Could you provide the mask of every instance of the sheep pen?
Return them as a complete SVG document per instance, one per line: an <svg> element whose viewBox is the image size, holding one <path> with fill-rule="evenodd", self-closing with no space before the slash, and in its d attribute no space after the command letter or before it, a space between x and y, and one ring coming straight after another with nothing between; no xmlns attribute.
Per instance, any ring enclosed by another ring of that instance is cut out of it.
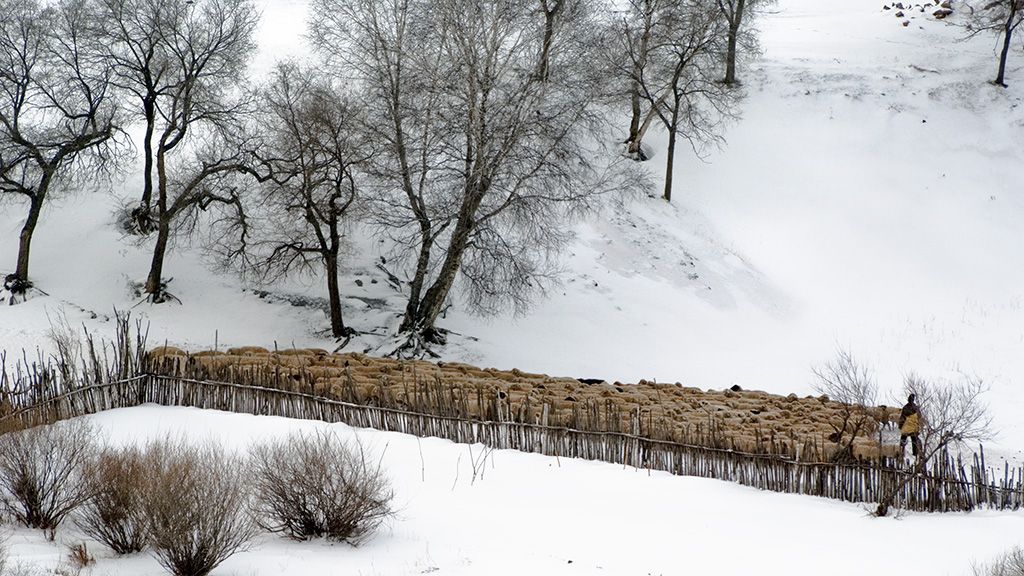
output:
<svg viewBox="0 0 1024 576"><path fill-rule="evenodd" d="M899 446L884 441L883 429L897 419L899 408L880 406L849 406L822 396L778 395L736 387L722 391L646 381L630 384L476 367L461 363L379 358L357 353L332 354L320 349L294 349L274 351L252 346L191 353L168 345L150 350L147 365L154 374L284 389L339 401L475 420L503 420L594 431L624 432L653 439L730 449L753 454L773 454L805 461L830 461L845 453L860 461L899 456ZM851 411L859 415L866 424L851 438L843 440Z"/></svg>

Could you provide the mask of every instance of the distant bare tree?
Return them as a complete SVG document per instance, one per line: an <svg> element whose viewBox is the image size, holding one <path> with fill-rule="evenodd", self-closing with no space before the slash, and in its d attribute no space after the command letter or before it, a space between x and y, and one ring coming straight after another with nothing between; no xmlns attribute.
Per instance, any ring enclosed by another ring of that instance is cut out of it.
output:
<svg viewBox="0 0 1024 576"><path fill-rule="evenodd" d="M252 266L262 281L273 281L295 272L320 273L326 277L329 299L332 336L339 338L351 335L343 320L338 279L344 229L358 195L360 172L373 153L365 135L362 110L323 76L291 62L278 66L262 97L263 124L267 126L265 164L274 174L261 188L259 213L262 218L249 249L253 252Z"/></svg>
<svg viewBox="0 0 1024 576"><path fill-rule="evenodd" d="M986 33L993 33L1002 37L1002 43L998 61L997 75L993 83L999 86L1006 87L1005 76L1006 67L1014 33L1024 20L1024 0L987 0L982 4L976 7L968 6L968 14L965 25L971 36Z"/></svg>
<svg viewBox="0 0 1024 576"><path fill-rule="evenodd" d="M318 0L314 6L313 40L329 55L338 55L362 74L373 100L381 99L387 124L374 130L390 153L383 161L402 176L403 203L388 202L395 216L382 218L383 225L415 223L417 261L402 330L410 334L409 349L446 340L436 324L460 273L471 309L490 313L505 304L522 311L534 291L551 277L553 258L567 237L565 221L612 187L609 177L620 173L608 166L595 137L604 120L594 109L594 86L577 81L588 60L585 43L565 43L548 62L544 81L537 72L536 54L543 52L544 28L535 26L535 2L446 0L427 4L394 0L385 8L372 1ZM409 127L416 126L415 156L410 157ZM443 247L443 253L435 258L433 249ZM396 236L409 233L401 225ZM412 109L402 106L411 99Z"/></svg>
<svg viewBox="0 0 1024 576"><path fill-rule="evenodd" d="M622 34L612 37L618 39L613 44L611 59L619 66L619 73L628 79L631 110L631 116L628 136L625 142L628 155L637 160L648 160L642 148L642 141L652 123L657 119L656 106L652 105L642 97L641 87L645 84L652 56L660 40L654 36L660 20L667 11L671 3L666 0L629 0L620 27ZM654 103L660 104L660 98Z"/></svg>
<svg viewBox="0 0 1024 576"><path fill-rule="evenodd" d="M161 24L159 40L167 53L175 82L156 97L157 130L155 147L157 230L152 259L144 290L151 302L158 303L167 300L166 283L162 276L168 244L179 217L214 204L238 208L242 205L237 195L243 188L230 179L239 174L256 175L252 160L253 144L245 138L244 119L252 111L251 99L240 84L246 64L254 49L252 36L258 21L258 14L251 0L197 0L170 5ZM198 131L197 138L188 138Z"/></svg>
<svg viewBox="0 0 1024 576"><path fill-rule="evenodd" d="M920 473L924 471L929 461L949 448L989 439L993 435L991 415L981 396L987 389L982 380L962 374L958 380L940 383L930 382L915 374L910 374L905 378L904 393L915 395L923 423L922 430L922 452L916 459L915 470ZM913 477L908 475L882 498L876 510L877 516L886 516L897 495Z"/></svg>
<svg viewBox="0 0 1024 576"><path fill-rule="evenodd" d="M736 73L736 65L739 51L743 50L749 53L757 53L757 38L745 23L749 18L751 10L757 9L775 0L716 0L720 13L727 25L727 37L725 57L725 74L722 82L730 85L737 82Z"/></svg>
<svg viewBox="0 0 1024 576"><path fill-rule="evenodd" d="M640 84L641 94L658 116L669 133L663 197L667 202L672 200L675 150L678 136L683 136L697 152L706 144L721 142L721 122L736 115L734 109L739 96L718 80L717 71L725 25L716 5L707 0L684 0L675 4L658 22L658 48L651 57L650 73L644 76Z"/></svg>
<svg viewBox="0 0 1024 576"><path fill-rule="evenodd" d="M119 89L133 96L138 101L145 124L143 140L143 157L144 163L142 196L138 207L133 210L127 223L135 232L148 235L155 227L151 213L152 204L154 159L153 138L158 121L157 99L180 82L180 68L176 66L168 50L167 40L162 33L165 23L176 16L176 0L95 0L98 14L95 33L105 57L113 66L112 83Z"/></svg>
<svg viewBox="0 0 1024 576"><path fill-rule="evenodd" d="M866 409L876 404L878 388L871 372L867 367L859 363L848 350L839 348L833 360L812 370L816 378L813 388L817 393L822 394L841 404L841 421L838 426L833 424L834 432L831 438L839 447L833 458L836 461L850 461L854 459L853 446L855 440L866 432L875 420Z"/></svg>
<svg viewBox="0 0 1024 576"><path fill-rule="evenodd" d="M98 176L110 163L116 150L117 112L110 94L111 67L97 54L96 44L88 34L93 16L84 0L71 0L45 6L35 0L2 0L0 4L0 173L0 194L20 196L28 200L28 215L22 228L15 272L5 277L4 286L12 292L11 304L30 287L29 268L31 243L43 208L54 192Z"/></svg>

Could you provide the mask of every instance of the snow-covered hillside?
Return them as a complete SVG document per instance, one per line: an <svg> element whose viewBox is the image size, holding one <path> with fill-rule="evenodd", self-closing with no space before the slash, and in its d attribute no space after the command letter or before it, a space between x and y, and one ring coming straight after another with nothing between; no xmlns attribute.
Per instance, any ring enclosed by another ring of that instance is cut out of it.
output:
<svg viewBox="0 0 1024 576"><path fill-rule="evenodd" d="M599 576L712 574L718 576L761 574L796 576L805 574L935 576L969 574L972 561L986 561L1017 543L1024 526L1024 515L981 511L968 514L909 514L899 520L873 518L862 507L823 499L768 493L727 483L623 468L615 465L505 451L485 452L485 448L391 433L352 430L338 424L341 435L357 434L366 447L383 454L382 464L392 478L400 511L396 519L360 548L319 542L296 543L271 535L261 537L252 550L230 558L213 574L259 576L290 574L329 575L588 575ZM241 450L253 442L327 425L320 423L180 408L147 406L112 411L89 417L116 443L144 442L151 438L184 435L197 440L209 437ZM82 542L82 536L70 526L57 531L57 544L46 542L41 532L17 530L8 538L14 556L42 568L59 566L67 552L60 546ZM96 543L87 543L98 562L89 570L96 576L155 576L163 573L155 559L144 553L116 558Z"/></svg>
<svg viewBox="0 0 1024 576"><path fill-rule="evenodd" d="M441 324L460 334L442 353L446 358L499 367L632 381L646 378L716 389L733 384L779 392L808 392L811 365L826 361L840 344L874 367L884 390L895 391L907 371L942 376L960 370L986 378L1004 453L1024 446L1024 395L1016 386L1024 377L1024 270L1017 255L1024 242L1024 186L1019 175L1024 156L1024 56L1012 54L1008 90L986 83L994 74L994 39L985 36L961 43L962 30L914 11L908 28L875 1L781 0L759 19L764 55L742 74L747 93L741 120L729 128L726 145L703 160L678 161L674 203L647 197L584 221L565 261L565 279L525 317L475 318L462 313L457 304ZM111 216L119 201L102 192L65 199L45 211L34 245L32 276L51 295L0 310L0 347L9 351L46 344L47 315L109 333L107 314L136 305L126 285L146 274L149 253L115 232ZM184 305L136 306L133 313L152 322L151 340L195 347L242 344L334 347L325 337L327 321L320 308L292 306L286 298L261 299L231 275L209 271L198 249L184 248L170 256L166 271ZM382 334L400 301L375 266L375 243L366 241L359 256L348 261L346 315L355 329ZM308 54L302 37L306 7L300 0L264 0L256 68L265 71L278 57ZM0 212L0 268L14 264L22 206L7 203ZM279 295L324 298L319 282L274 287ZM656 182L662 166L664 134L649 139L654 155L649 164ZM140 175L131 172L117 187L118 196L135 197ZM352 345L381 344L372 333Z"/></svg>

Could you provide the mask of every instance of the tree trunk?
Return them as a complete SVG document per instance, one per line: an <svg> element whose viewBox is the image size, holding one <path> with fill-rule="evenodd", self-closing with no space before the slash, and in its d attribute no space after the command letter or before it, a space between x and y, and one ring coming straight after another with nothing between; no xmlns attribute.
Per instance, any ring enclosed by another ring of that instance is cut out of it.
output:
<svg viewBox="0 0 1024 576"><path fill-rule="evenodd" d="M158 216L157 237L150 269L145 286L145 292L150 295L151 302L159 303L164 301L164 295L161 286L161 279L165 256L170 234L170 219L164 210Z"/></svg>
<svg viewBox="0 0 1024 576"><path fill-rule="evenodd" d="M52 171L45 171L34 194L31 199L28 217L21 231L19 239L19 248L15 273L16 277L22 282L28 282L30 254L32 238L38 222L52 176Z"/></svg>
<svg viewBox="0 0 1024 576"><path fill-rule="evenodd" d="M671 124L669 128L669 140L667 154L665 180L665 185L663 197L666 201L671 201L673 180L674 156L677 136L678 120L678 110L679 106L677 102L673 109L671 119Z"/></svg>
<svg viewBox="0 0 1024 576"><path fill-rule="evenodd" d="M738 27L730 23L727 42L726 65L726 69L724 83L730 85L736 83L736 59L737 45Z"/></svg>
<svg viewBox="0 0 1024 576"><path fill-rule="evenodd" d="M462 256L468 246L472 228L472 216L480 202L472 199L467 199L460 211L458 222L448 246L446 255L439 272L438 277L426 292L419 308L419 319L417 327L421 332L427 341L438 342L435 324L437 319L450 292L460 266Z"/></svg>
<svg viewBox="0 0 1024 576"><path fill-rule="evenodd" d="M642 147L642 143L648 129L653 121L657 116L656 106L660 106L662 100L659 100L648 112L647 116L643 119L643 123L640 125L635 138L630 141L627 148L627 153L639 161L645 161L649 158L644 153Z"/></svg>
<svg viewBox="0 0 1024 576"><path fill-rule="evenodd" d="M643 162L647 158L642 152L642 139L658 105L654 104L641 126L642 109L641 105L640 84L639 80L646 62L651 33L652 24L649 16L645 20L645 26L639 49L639 57L633 68L633 81L631 87L631 104L632 112L629 136L627 140L627 153L632 157Z"/></svg>
<svg viewBox="0 0 1024 576"><path fill-rule="evenodd" d="M639 82L633 81L631 87L631 117L628 137L626 141L632 149L633 143L639 141L639 132L642 113Z"/></svg>
<svg viewBox="0 0 1024 576"><path fill-rule="evenodd" d="M419 320L420 298L429 268L432 247L431 232L429 225L421 224L421 243L415 273L410 285L410 293L402 324L399 332L405 332L414 330Z"/></svg>
<svg viewBox="0 0 1024 576"><path fill-rule="evenodd" d="M154 165L153 154L152 139L155 127L155 103L153 99L146 97L143 101L143 106L146 122L146 127L143 141L144 149L144 187L140 207L148 218L152 203L153 181L153 169Z"/></svg>
<svg viewBox="0 0 1024 576"><path fill-rule="evenodd" d="M1017 2L1014 0L1009 3L1010 5L1009 13L1004 31L1004 41L1000 56L997 76L994 83L1003 87L1007 87L1005 80L1005 70L1012 39L1014 28L1013 24L1017 11Z"/></svg>
<svg viewBox="0 0 1024 576"><path fill-rule="evenodd" d="M542 0L541 3L545 21L541 52L538 64L537 77L541 82L548 82L550 71L550 54L554 33L554 21L560 11L565 0L554 0L554 4L552 8L548 9L546 0Z"/></svg>
<svg viewBox="0 0 1024 576"><path fill-rule="evenodd" d="M170 235L170 227L172 215L167 210L167 181L165 160L163 150L157 154L156 162L157 166L157 191L158 195L157 238L154 248L154 252L149 273L145 287L145 292L150 295L150 299L155 303L163 302L164 295L161 286L161 278L165 255Z"/></svg>
<svg viewBox="0 0 1024 576"><path fill-rule="evenodd" d="M738 0L735 9L729 20L729 26L727 42L726 67L726 73L723 82L730 85L736 83L736 68L737 46L739 31L741 26L746 0Z"/></svg>
<svg viewBox="0 0 1024 576"><path fill-rule="evenodd" d="M332 335L336 338L340 338L348 336L349 332L343 321L340 292L338 280L338 260L337 247L333 246L325 256L325 264L328 288L331 326Z"/></svg>

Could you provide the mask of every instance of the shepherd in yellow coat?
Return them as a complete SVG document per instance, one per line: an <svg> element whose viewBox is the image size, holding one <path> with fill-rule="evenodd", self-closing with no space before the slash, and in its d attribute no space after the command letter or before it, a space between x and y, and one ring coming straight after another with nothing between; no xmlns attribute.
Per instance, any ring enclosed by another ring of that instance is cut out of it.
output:
<svg viewBox="0 0 1024 576"><path fill-rule="evenodd" d="M916 458L921 451L921 444L919 436L921 428L921 417L919 409L916 403L916 395L910 394L906 405L902 408L898 423L900 428L901 436L900 442L901 452L905 451L905 447L909 437L912 445L912 453Z"/></svg>

